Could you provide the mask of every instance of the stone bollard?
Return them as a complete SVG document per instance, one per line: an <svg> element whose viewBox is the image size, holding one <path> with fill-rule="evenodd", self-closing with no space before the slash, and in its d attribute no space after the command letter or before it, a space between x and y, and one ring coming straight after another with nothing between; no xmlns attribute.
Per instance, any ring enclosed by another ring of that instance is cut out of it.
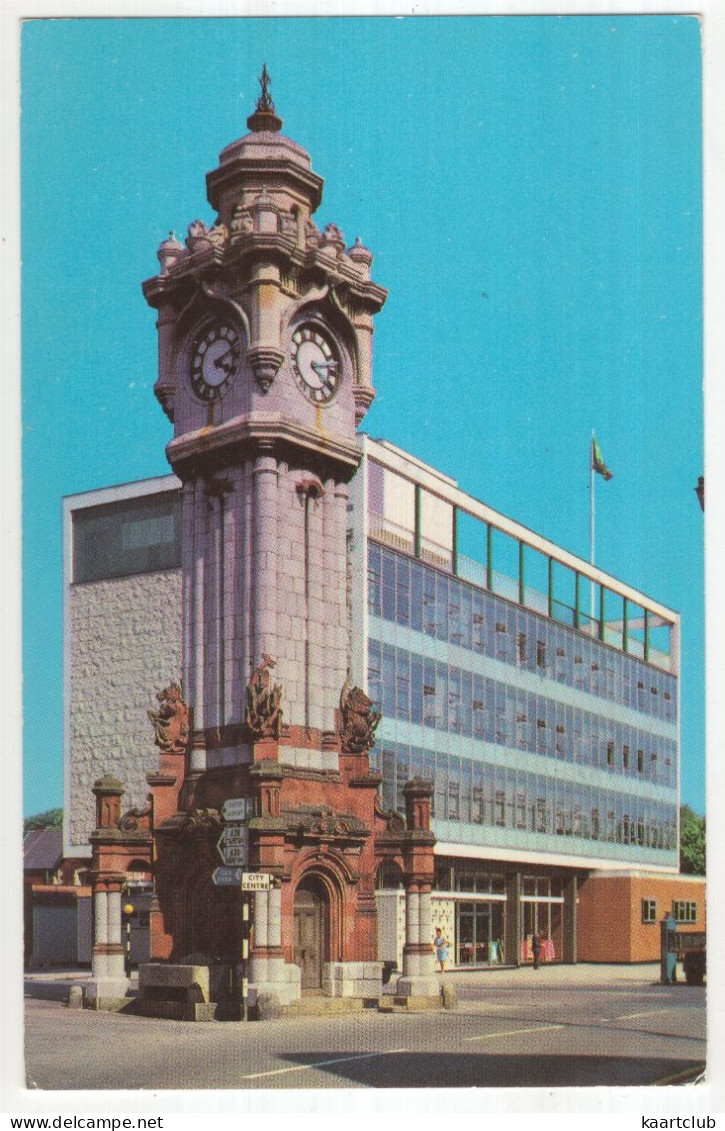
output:
<svg viewBox="0 0 725 1131"><path fill-rule="evenodd" d="M276 995L269 993L260 993L257 998L257 1014L259 1020L269 1020L280 1019L282 1016L282 1008L280 1000Z"/></svg>
<svg viewBox="0 0 725 1131"><path fill-rule="evenodd" d="M451 983L444 981L441 988L441 996L443 1008L448 1010L458 1008L459 1004L459 998L457 988Z"/></svg>
<svg viewBox="0 0 725 1131"><path fill-rule="evenodd" d="M70 1009L82 1009L84 1005L84 989L81 985L73 984L69 989L66 1005Z"/></svg>

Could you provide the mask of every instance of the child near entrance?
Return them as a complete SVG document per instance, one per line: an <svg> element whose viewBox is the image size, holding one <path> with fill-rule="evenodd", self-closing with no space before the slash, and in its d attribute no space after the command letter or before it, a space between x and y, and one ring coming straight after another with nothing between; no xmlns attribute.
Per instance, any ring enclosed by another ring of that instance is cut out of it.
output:
<svg viewBox="0 0 725 1131"><path fill-rule="evenodd" d="M437 927L434 940L434 946L436 954L436 959L439 964L441 973L445 971L446 962L448 961L450 944L444 934L442 928Z"/></svg>

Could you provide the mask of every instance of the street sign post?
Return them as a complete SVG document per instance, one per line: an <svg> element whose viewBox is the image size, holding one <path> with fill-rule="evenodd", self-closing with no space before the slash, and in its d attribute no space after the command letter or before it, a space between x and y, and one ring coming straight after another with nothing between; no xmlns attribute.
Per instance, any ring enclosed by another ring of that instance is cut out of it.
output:
<svg viewBox="0 0 725 1131"><path fill-rule="evenodd" d="M224 867L217 867L212 874L212 880L215 886L239 886L241 882L243 871L242 867L233 867L228 866Z"/></svg>
<svg viewBox="0 0 725 1131"><path fill-rule="evenodd" d="M247 842L248 830L246 826L242 824L232 824L225 827L222 832L220 842L227 844L243 842Z"/></svg>
<svg viewBox="0 0 725 1131"><path fill-rule="evenodd" d="M216 847L225 865L216 869L213 874L213 881L216 886L239 885L243 894L242 907L241 1000L241 1016L245 1022L249 1017L248 1005L250 944L250 905L247 893L251 891L264 891L270 888L270 876L266 874L245 872L242 867L247 866L249 857L249 829L247 823L253 814L253 799L248 797L226 799L222 806L222 817L226 823Z"/></svg>
<svg viewBox="0 0 725 1131"><path fill-rule="evenodd" d="M224 864L235 866L239 865L243 866L247 864L248 858L248 830L246 826L240 825L225 828L222 833L217 844L217 849Z"/></svg>
<svg viewBox="0 0 725 1131"><path fill-rule="evenodd" d="M225 821L245 821L249 819L252 814L252 806L253 802L252 798L243 797L241 798L229 798L222 804L222 816Z"/></svg>
<svg viewBox="0 0 725 1131"><path fill-rule="evenodd" d="M220 847L219 851L224 864L228 866L245 866L247 862L247 849L245 844L233 844L224 847Z"/></svg>

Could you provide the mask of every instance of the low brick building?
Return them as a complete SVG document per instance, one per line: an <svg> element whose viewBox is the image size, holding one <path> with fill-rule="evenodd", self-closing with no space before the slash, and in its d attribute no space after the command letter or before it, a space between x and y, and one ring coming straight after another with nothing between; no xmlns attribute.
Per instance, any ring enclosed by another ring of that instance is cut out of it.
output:
<svg viewBox="0 0 725 1131"><path fill-rule="evenodd" d="M706 924L706 886L704 877L673 875L662 876L633 871L626 873L601 872L590 876L582 886L579 897L579 959L583 961L613 963L653 962L660 960L660 921L671 914L680 929L704 932Z"/></svg>

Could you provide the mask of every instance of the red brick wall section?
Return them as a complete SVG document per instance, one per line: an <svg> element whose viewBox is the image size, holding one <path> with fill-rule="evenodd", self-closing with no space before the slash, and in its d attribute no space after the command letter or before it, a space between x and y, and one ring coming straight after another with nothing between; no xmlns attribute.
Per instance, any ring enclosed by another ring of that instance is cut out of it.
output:
<svg viewBox="0 0 725 1131"><path fill-rule="evenodd" d="M630 961L631 942L630 938L631 918L629 914L630 894L630 879L626 876L589 877L580 887L578 907L578 961L621 963Z"/></svg>
<svg viewBox="0 0 725 1131"><path fill-rule="evenodd" d="M696 923L679 925L682 930L704 931L706 915L704 879L697 877L634 874L618 876L591 876L581 886L579 896L579 940L578 957L580 961L620 963L659 961L660 952L660 922L671 909L674 899L695 902L697 906ZM642 903L644 899L656 901L656 922L642 923Z"/></svg>
<svg viewBox="0 0 725 1131"><path fill-rule="evenodd" d="M673 900L691 901L697 903L697 919L695 923L678 925L679 930L705 931L705 884L701 878L677 877L673 879L637 877L632 880L632 945L630 961L635 962L660 960L660 921L672 908ZM642 924L642 899L656 899L656 924Z"/></svg>

